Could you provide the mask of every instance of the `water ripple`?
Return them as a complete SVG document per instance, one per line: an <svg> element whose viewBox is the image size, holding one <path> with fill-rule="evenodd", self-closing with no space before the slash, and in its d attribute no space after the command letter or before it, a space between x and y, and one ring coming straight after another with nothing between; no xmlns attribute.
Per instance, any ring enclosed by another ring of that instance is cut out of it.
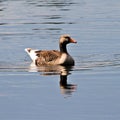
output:
<svg viewBox="0 0 120 120"><path fill-rule="evenodd" d="M69 68L69 71L76 71L76 70L78 71L93 70L97 68L103 67L103 69L107 67L111 68L112 67L120 67L120 54L114 54L108 57L108 55L94 55L83 56L79 56L75 57L76 65L73 67ZM39 67L32 65L34 64L29 62L31 61L27 60L22 63L18 63L6 62L2 62L1 60L0 65L0 72L7 71L13 71L20 72L18 71L26 72L24 71L35 72L42 72L46 74L50 74L52 75L59 74L62 69L65 69L64 66L43 66ZM102 57L104 56L104 58Z"/></svg>

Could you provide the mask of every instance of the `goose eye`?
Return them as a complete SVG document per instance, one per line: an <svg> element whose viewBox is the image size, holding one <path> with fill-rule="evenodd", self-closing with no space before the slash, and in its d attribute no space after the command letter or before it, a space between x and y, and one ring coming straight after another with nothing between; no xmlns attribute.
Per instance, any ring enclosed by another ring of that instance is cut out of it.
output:
<svg viewBox="0 0 120 120"><path fill-rule="evenodd" d="M69 39L69 37L65 37L67 43L68 42L69 42L70 37Z"/></svg>

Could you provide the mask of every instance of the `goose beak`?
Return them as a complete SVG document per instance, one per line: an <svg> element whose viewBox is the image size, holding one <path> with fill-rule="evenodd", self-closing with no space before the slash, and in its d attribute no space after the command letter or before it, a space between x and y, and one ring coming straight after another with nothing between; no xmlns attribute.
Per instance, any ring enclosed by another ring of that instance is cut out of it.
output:
<svg viewBox="0 0 120 120"><path fill-rule="evenodd" d="M70 41L70 43L77 43L77 41L71 38Z"/></svg>

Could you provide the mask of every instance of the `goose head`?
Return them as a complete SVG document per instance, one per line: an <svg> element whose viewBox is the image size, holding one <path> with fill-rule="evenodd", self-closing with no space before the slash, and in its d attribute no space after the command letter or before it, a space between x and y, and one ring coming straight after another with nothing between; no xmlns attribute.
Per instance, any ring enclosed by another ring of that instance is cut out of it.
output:
<svg viewBox="0 0 120 120"><path fill-rule="evenodd" d="M70 37L70 36L66 34L61 36L59 41L60 51L62 52L66 52L67 53L66 45L70 43L77 43L77 41Z"/></svg>

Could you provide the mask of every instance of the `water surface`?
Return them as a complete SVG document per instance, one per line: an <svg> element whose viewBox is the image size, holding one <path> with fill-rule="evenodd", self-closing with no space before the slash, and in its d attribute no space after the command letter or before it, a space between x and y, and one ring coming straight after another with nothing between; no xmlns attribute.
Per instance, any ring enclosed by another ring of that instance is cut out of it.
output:
<svg viewBox="0 0 120 120"><path fill-rule="evenodd" d="M119 50L120 46L120 14L120 1L118 0L101 1L97 0L56 0L58 1L50 0L42 1L44 0L1 0L0 3L0 75L0 119L5 120L27 120L25 119L34 120L42 119L49 120L64 119L75 120L99 120L103 119L108 120L120 120L120 99L119 95L120 89L120 54ZM61 66L31 67L31 60L24 50L27 47L38 49L59 49L58 44L58 40L61 34L66 34L70 34L78 43L75 45L68 45L68 50L75 60L76 62L75 66L70 68Z"/></svg>

